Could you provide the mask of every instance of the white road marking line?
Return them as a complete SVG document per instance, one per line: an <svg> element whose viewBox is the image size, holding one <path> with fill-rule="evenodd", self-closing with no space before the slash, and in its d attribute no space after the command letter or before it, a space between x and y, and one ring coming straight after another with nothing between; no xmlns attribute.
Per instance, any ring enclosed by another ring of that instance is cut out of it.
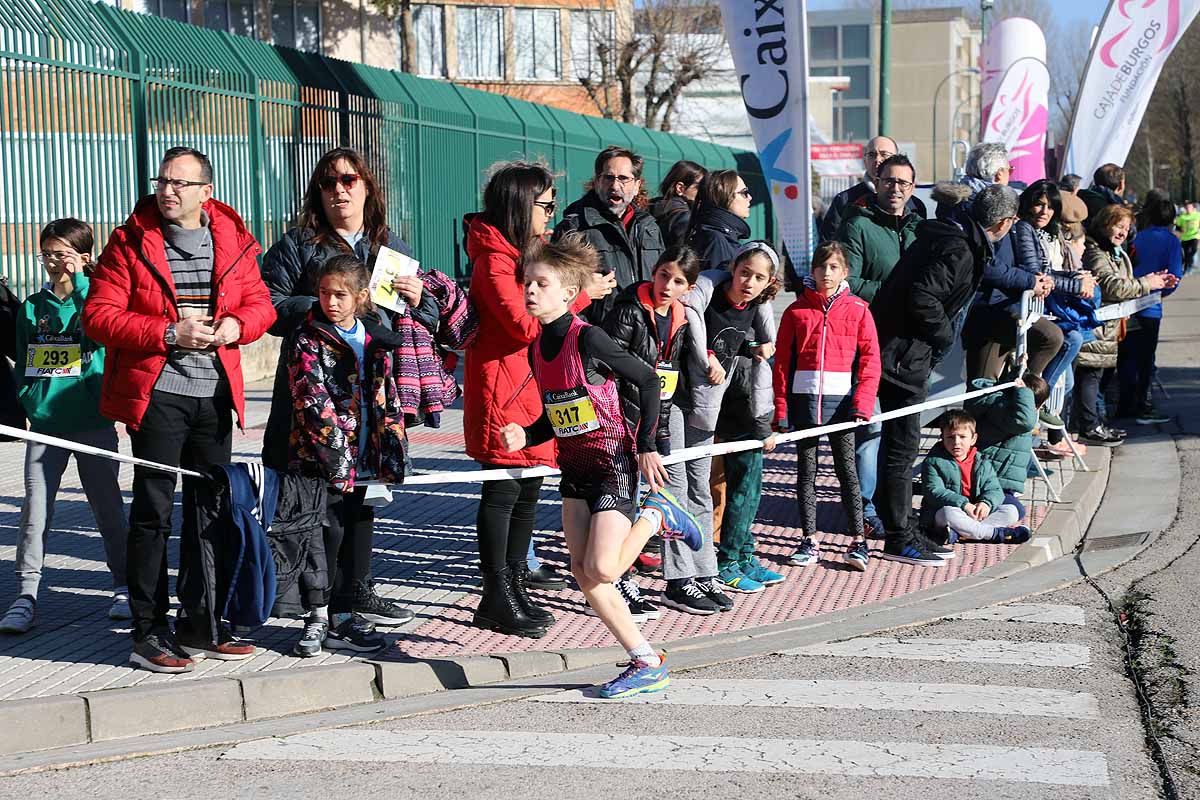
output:
<svg viewBox="0 0 1200 800"><path fill-rule="evenodd" d="M863 637L840 642L825 643L783 651L782 655L811 655L884 658L962 663L1019 665L1052 667L1087 668L1090 662L1089 650L1086 646L1059 642L1025 642L1002 640L986 640L874 637Z"/></svg>
<svg viewBox="0 0 1200 800"><path fill-rule="evenodd" d="M1025 603L1016 603L1007 605L976 609L947 616L946 619L969 620L991 620L1081 626L1085 625L1085 616L1083 607L1068 605Z"/></svg>
<svg viewBox="0 0 1200 800"><path fill-rule="evenodd" d="M667 691L634 696L620 702L657 705L712 706L918 711L1079 718L1099 717L1098 701L1092 694L1017 686L871 681L807 680L691 679L673 678ZM612 703L595 696L594 689L566 691L530 698L531 701L554 703Z"/></svg>
<svg viewBox="0 0 1200 800"><path fill-rule="evenodd" d="M1103 786L1109 783L1105 754L1093 751L953 744L947 745L900 742L717 737L672 737L497 731L394 731L372 728L323 731L243 743L225 752L220 759L247 760L386 762L461 765L594 768L608 770L640 763L647 770L676 770L711 772L832 774L873 777L899 776L942 779L981 780L1063 785Z"/></svg>

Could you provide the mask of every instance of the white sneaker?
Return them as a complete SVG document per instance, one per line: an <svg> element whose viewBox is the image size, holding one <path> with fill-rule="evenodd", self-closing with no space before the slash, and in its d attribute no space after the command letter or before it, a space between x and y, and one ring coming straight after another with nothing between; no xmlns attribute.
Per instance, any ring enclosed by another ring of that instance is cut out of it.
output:
<svg viewBox="0 0 1200 800"><path fill-rule="evenodd" d="M27 632L34 626L36 617L36 600L28 596L22 596L14 601L0 621L0 632L12 634L22 634Z"/></svg>
<svg viewBox="0 0 1200 800"><path fill-rule="evenodd" d="M113 591L113 599L108 614L109 618L115 620L127 620L132 619L132 615L129 603L129 598L128 589L124 587L119 587Z"/></svg>

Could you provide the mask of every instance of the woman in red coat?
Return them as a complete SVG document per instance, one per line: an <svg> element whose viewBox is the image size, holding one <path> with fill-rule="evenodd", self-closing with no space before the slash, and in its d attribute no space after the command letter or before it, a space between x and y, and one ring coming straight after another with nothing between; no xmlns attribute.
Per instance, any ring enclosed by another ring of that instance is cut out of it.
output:
<svg viewBox="0 0 1200 800"><path fill-rule="evenodd" d="M553 441L518 452L505 452L498 431L510 421L525 425L542 415L542 401L531 375L527 349L539 332L539 323L525 311L524 292L518 277L521 258L529 242L544 235L555 210L554 177L544 165L513 161L495 170L484 191L484 210L470 221L466 245L472 267L470 297L479 314L479 334L465 358L464 429L467 453L488 469L557 465ZM539 638L554 621L552 614L532 604L525 590L528 568L526 560L542 481L540 477L484 482L476 526L484 591L473 624L508 634ZM576 312L613 290L612 276L597 276L572 309Z"/></svg>

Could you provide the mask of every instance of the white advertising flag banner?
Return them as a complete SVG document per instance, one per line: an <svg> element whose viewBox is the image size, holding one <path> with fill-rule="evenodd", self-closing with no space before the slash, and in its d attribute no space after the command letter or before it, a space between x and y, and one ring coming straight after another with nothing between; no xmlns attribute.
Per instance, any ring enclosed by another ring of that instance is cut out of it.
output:
<svg viewBox="0 0 1200 800"><path fill-rule="evenodd" d="M1111 0L1095 40L1074 110L1062 172L1082 175L1087 182L1097 167L1107 163L1124 164L1162 69L1173 48L1200 10L1200 0Z"/></svg>
<svg viewBox="0 0 1200 800"><path fill-rule="evenodd" d="M721 0L721 13L762 170L770 193L776 219L796 271L801 274L808 272L813 246L811 187L810 140L808 121L808 72L806 0Z"/></svg>
<svg viewBox="0 0 1200 800"><path fill-rule="evenodd" d="M1045 144L1048 121L1048 102L1050 78L1046 65L1038 60L1026 57L1011 65L1007 70L989 110L983 136L984 142L999 142L1006 146L1012 168L1010 179L1028 184L1045 178Z"/></svg>

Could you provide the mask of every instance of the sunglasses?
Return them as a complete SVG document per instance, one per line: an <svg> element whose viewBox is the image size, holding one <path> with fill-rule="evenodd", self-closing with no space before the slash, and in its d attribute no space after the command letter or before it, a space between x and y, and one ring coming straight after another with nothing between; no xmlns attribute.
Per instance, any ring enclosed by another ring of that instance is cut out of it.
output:
<svg viewBox="0 0 1200 800"><path fill-rule="evenodd" d="M744 189L736 191L735 194L745 197L749 200L752 196L752 194L748 188L744 188Z"/></svg>
<svg viewBox="0 0 1200 800"><path fill-rule="evenodd" d="M542 208L547 216L553 216L556 210L556 201L534 201L534 205Z"/></svg>
<svg viewBox="0 0 1200 800"><path fill-rule="evenodd" d="M320 179L319 185L322 190L328 192L334 191L338 184L347 189L353 188L360 179L359 174L350 173L334 176L325 176Z"/></svg>

